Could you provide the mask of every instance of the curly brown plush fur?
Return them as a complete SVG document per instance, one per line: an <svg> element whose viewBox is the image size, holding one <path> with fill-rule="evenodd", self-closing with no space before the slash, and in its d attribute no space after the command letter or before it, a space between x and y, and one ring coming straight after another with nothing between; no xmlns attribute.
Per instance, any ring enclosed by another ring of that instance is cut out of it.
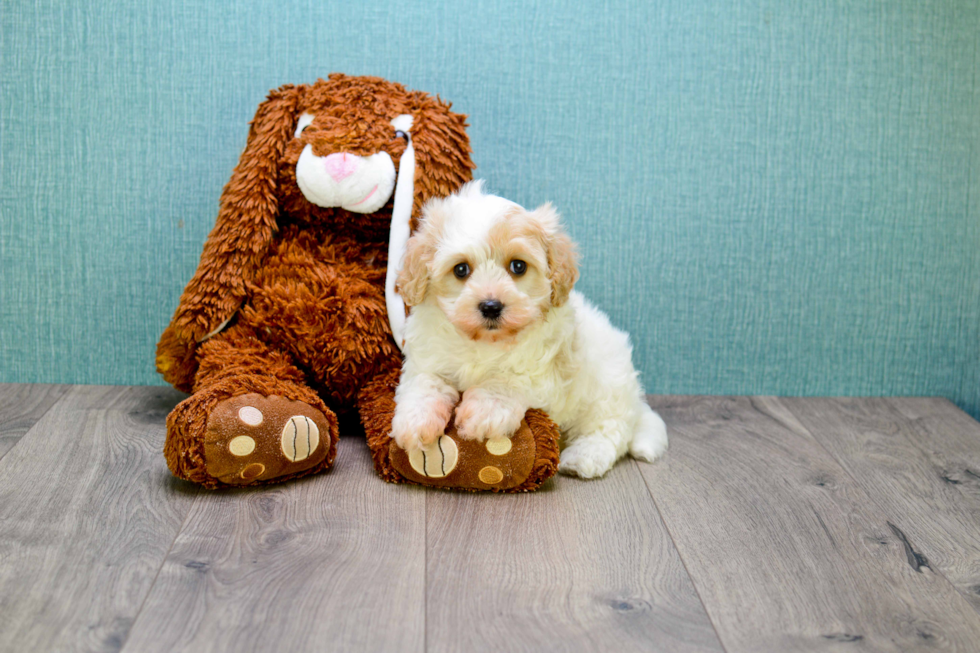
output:
<svg viewBox="0 0 980 653"><path fill-rule="evenodd" d="M242 309L238 316L262 327L285 322L276 340L306 347L297 357L316 349L330 359L309 365L312 379L339 391L349 401L359 383L351 377L371 378L373 374L355 368L365 362L398 360L394 344L385 329L373 328L385 322L383 287L392 201L372 214L353 213L339 207L321 208L307 201L297 185L295 166L304 147L309 143L318 157L338 152L366 155L385 150L396 163L406 147L403 140L396 137L389 121L400 114L413 115L412 139L417 153L413 224L424 201L449 194L471 178L472 163L464 116L452 112L448 103L383 79L335 74L312 85L286 85L270 93L252 121L246 149L222 195L217 222L206 243L197 272L187 286L173 318L158 346L157 367L167 381L188 393L194 388L194 353L199 342ZM292 137L298 117L306 111L317 118L299 137ZM280 309L288 309L286 319L265 319ZM336 323L320 324L323 314Z"/></svg>
<svg viewBox="0 0 980 653"><path fill-rule="evenodd" d="M231 399L252 393L283 405L299 400L313 409L311 420L328 432L319 433L321 464L275 477L242 475L250 483L274 482L326 469L334 461L338 416L359 407L363 422L376 422L368 396L360 392L374 381L396 379L402 359L389 331L384 291L393 198L371 214L354 213L339 207L319 207L305 197L297 181L296 164L307 145L320 158L339 152L364 156L386 151L396 167L407 145L390 123L394 117L409 113L416 165L412 218L414 228L423 202L452 193L471 178L472 163L464 116L451 111L449 103L380 78L333 75L312 85L284 86L271 92L256 112L243 154L223 192L215 226L205 244L198 269L184 291L171 322L160 338L156 359L158 371L176 388L193 394L169 415L166 459L174 475L216 488L228 484L210 475L204 450L207 437L214 443L215 411L232 411ZM262 423L261 428L280 435L291 426L287 415L285 424ZM312 123L297 135L297 121L303 113L314 115Z"/></svg>

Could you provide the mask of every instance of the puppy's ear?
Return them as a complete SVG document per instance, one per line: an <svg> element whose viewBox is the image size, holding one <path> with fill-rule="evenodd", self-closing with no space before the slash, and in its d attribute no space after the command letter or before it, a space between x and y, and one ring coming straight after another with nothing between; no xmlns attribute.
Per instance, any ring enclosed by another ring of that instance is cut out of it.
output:
<svg viewBox="0 0 980 653"><path fill-rule="evenodd" d="M578 259L578 254L574 243L561 227L558 213L549 202L534 210L531 214L541 226L546 236L542 239L547 254L551 287L551 301L554 306L561 306L566 302L573 287L579 276L577 263Z"/></svg>
<svg viewBox="0 0 980 653"><path fill-rule="evenodd" d="M435 254L439 235L441 231L445 213L445 201L441 199L431 200L423 207L421 224L417 232L408 240L404 257L396 282L396 290L408 306L418 305L424 300L430 279L429 265Z"/></svg>
<svg viewBox="0 0 980 653"><path fill-rule="evenodd" d="M299 101L304 88L287 85L272 92L259 107L251 124L246 147L222 195L216 224L205 243L200 263L194 276L185 288L171 324L177 337L186 341L200 340L217 329L235 314L245 295L245 287L265 255L274 236L279 206L277 194L279 163L286 145L294 132Z"/></svg>
<svg viewBox="0 0 980 653"><path fill-rule="evenodd" d="M414 306L420 304L424 299L427 290L429 278L428 262L431 257L431 249L419 233L410 238L407 244L403 262L396 281L396 290L407 306Z"/></svg>

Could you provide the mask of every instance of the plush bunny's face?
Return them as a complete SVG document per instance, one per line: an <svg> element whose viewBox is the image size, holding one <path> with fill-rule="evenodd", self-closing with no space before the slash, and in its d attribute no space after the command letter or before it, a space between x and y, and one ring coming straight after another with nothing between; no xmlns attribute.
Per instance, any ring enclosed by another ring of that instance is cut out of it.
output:
<svg viewBox="0 0 980 653"><path fill-rule="evenodd" d="M383 123L395 107L379 115L363 116L361 112L343 111L349 107L340 107L341 111L321 109L319 117L307 111L300 115L294 138L304 144L296 165L296 181L304 197L313 204L323 208L340 207L351 212L366 214L379 210L390 198L395 186L396 168L392 155L400 156L408 139L408 133L395 128L395 124L414 121L411 114L401 114ZM366 130L357 128L364 125L366 117L371 123Z"/></svg>
<svg viewBox="0 0 980 653"><path fill-rule="evenodd" d="M448 104L426 94L408 91L399 85L376 78L354 78L333 74L328 80L294 89L298 96L292 116L291 137L285 144L278 168L280 202L287 218L301 223L326 225L371 237L385 237L390 222L400 162L411 138L416 158L414 213L430 197L448 194L469 177L471 164L463 116L451 112Z"/></svg>
<svg viewBox="0 0 980 653"><path fill-rule="evenodd" d="M339 207L352 212L364 214L376 212L389 200L395 188L396 170L392 157L385 150L362 156L351 152L334 152L325 156L317 155L312 143L307 143L303 149L296 165L296 181L304 197L313 204L322 208ZM313 123L316 117L309 113L303 113L300 118L295 137L300 139L304 130Z"/></svg>

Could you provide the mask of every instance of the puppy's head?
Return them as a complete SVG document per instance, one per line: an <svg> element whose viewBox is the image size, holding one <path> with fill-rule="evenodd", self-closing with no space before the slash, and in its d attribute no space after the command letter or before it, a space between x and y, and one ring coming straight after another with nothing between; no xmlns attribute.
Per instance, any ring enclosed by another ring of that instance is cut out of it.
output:
<svg viewBox="0 0 980 653"><path fill-rule="evenodd" d="M484 193L480 180L466 185L456 194L443 199L432 200L423 207L421 228L409 241L398 281L399 292L409 306L433 300L457 329L474 340L493 342L512 340L525 328L543 318L549 309L565 302L578 276L574 244L561 228L558 214L549 203L530 212L511 201Z"/></svg>

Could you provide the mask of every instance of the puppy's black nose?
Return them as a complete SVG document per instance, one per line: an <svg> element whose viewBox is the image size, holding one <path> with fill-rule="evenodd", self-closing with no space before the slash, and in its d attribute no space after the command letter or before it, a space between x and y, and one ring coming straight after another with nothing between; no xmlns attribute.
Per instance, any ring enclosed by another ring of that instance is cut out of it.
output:
<svg viewBox="0 0 980 653"><path fill-rule="evenodd" d="M478 306L479 310L484 317L488 319L498 319L504 307L504 306L500 301L493 299L482 301Z"/></svg>

